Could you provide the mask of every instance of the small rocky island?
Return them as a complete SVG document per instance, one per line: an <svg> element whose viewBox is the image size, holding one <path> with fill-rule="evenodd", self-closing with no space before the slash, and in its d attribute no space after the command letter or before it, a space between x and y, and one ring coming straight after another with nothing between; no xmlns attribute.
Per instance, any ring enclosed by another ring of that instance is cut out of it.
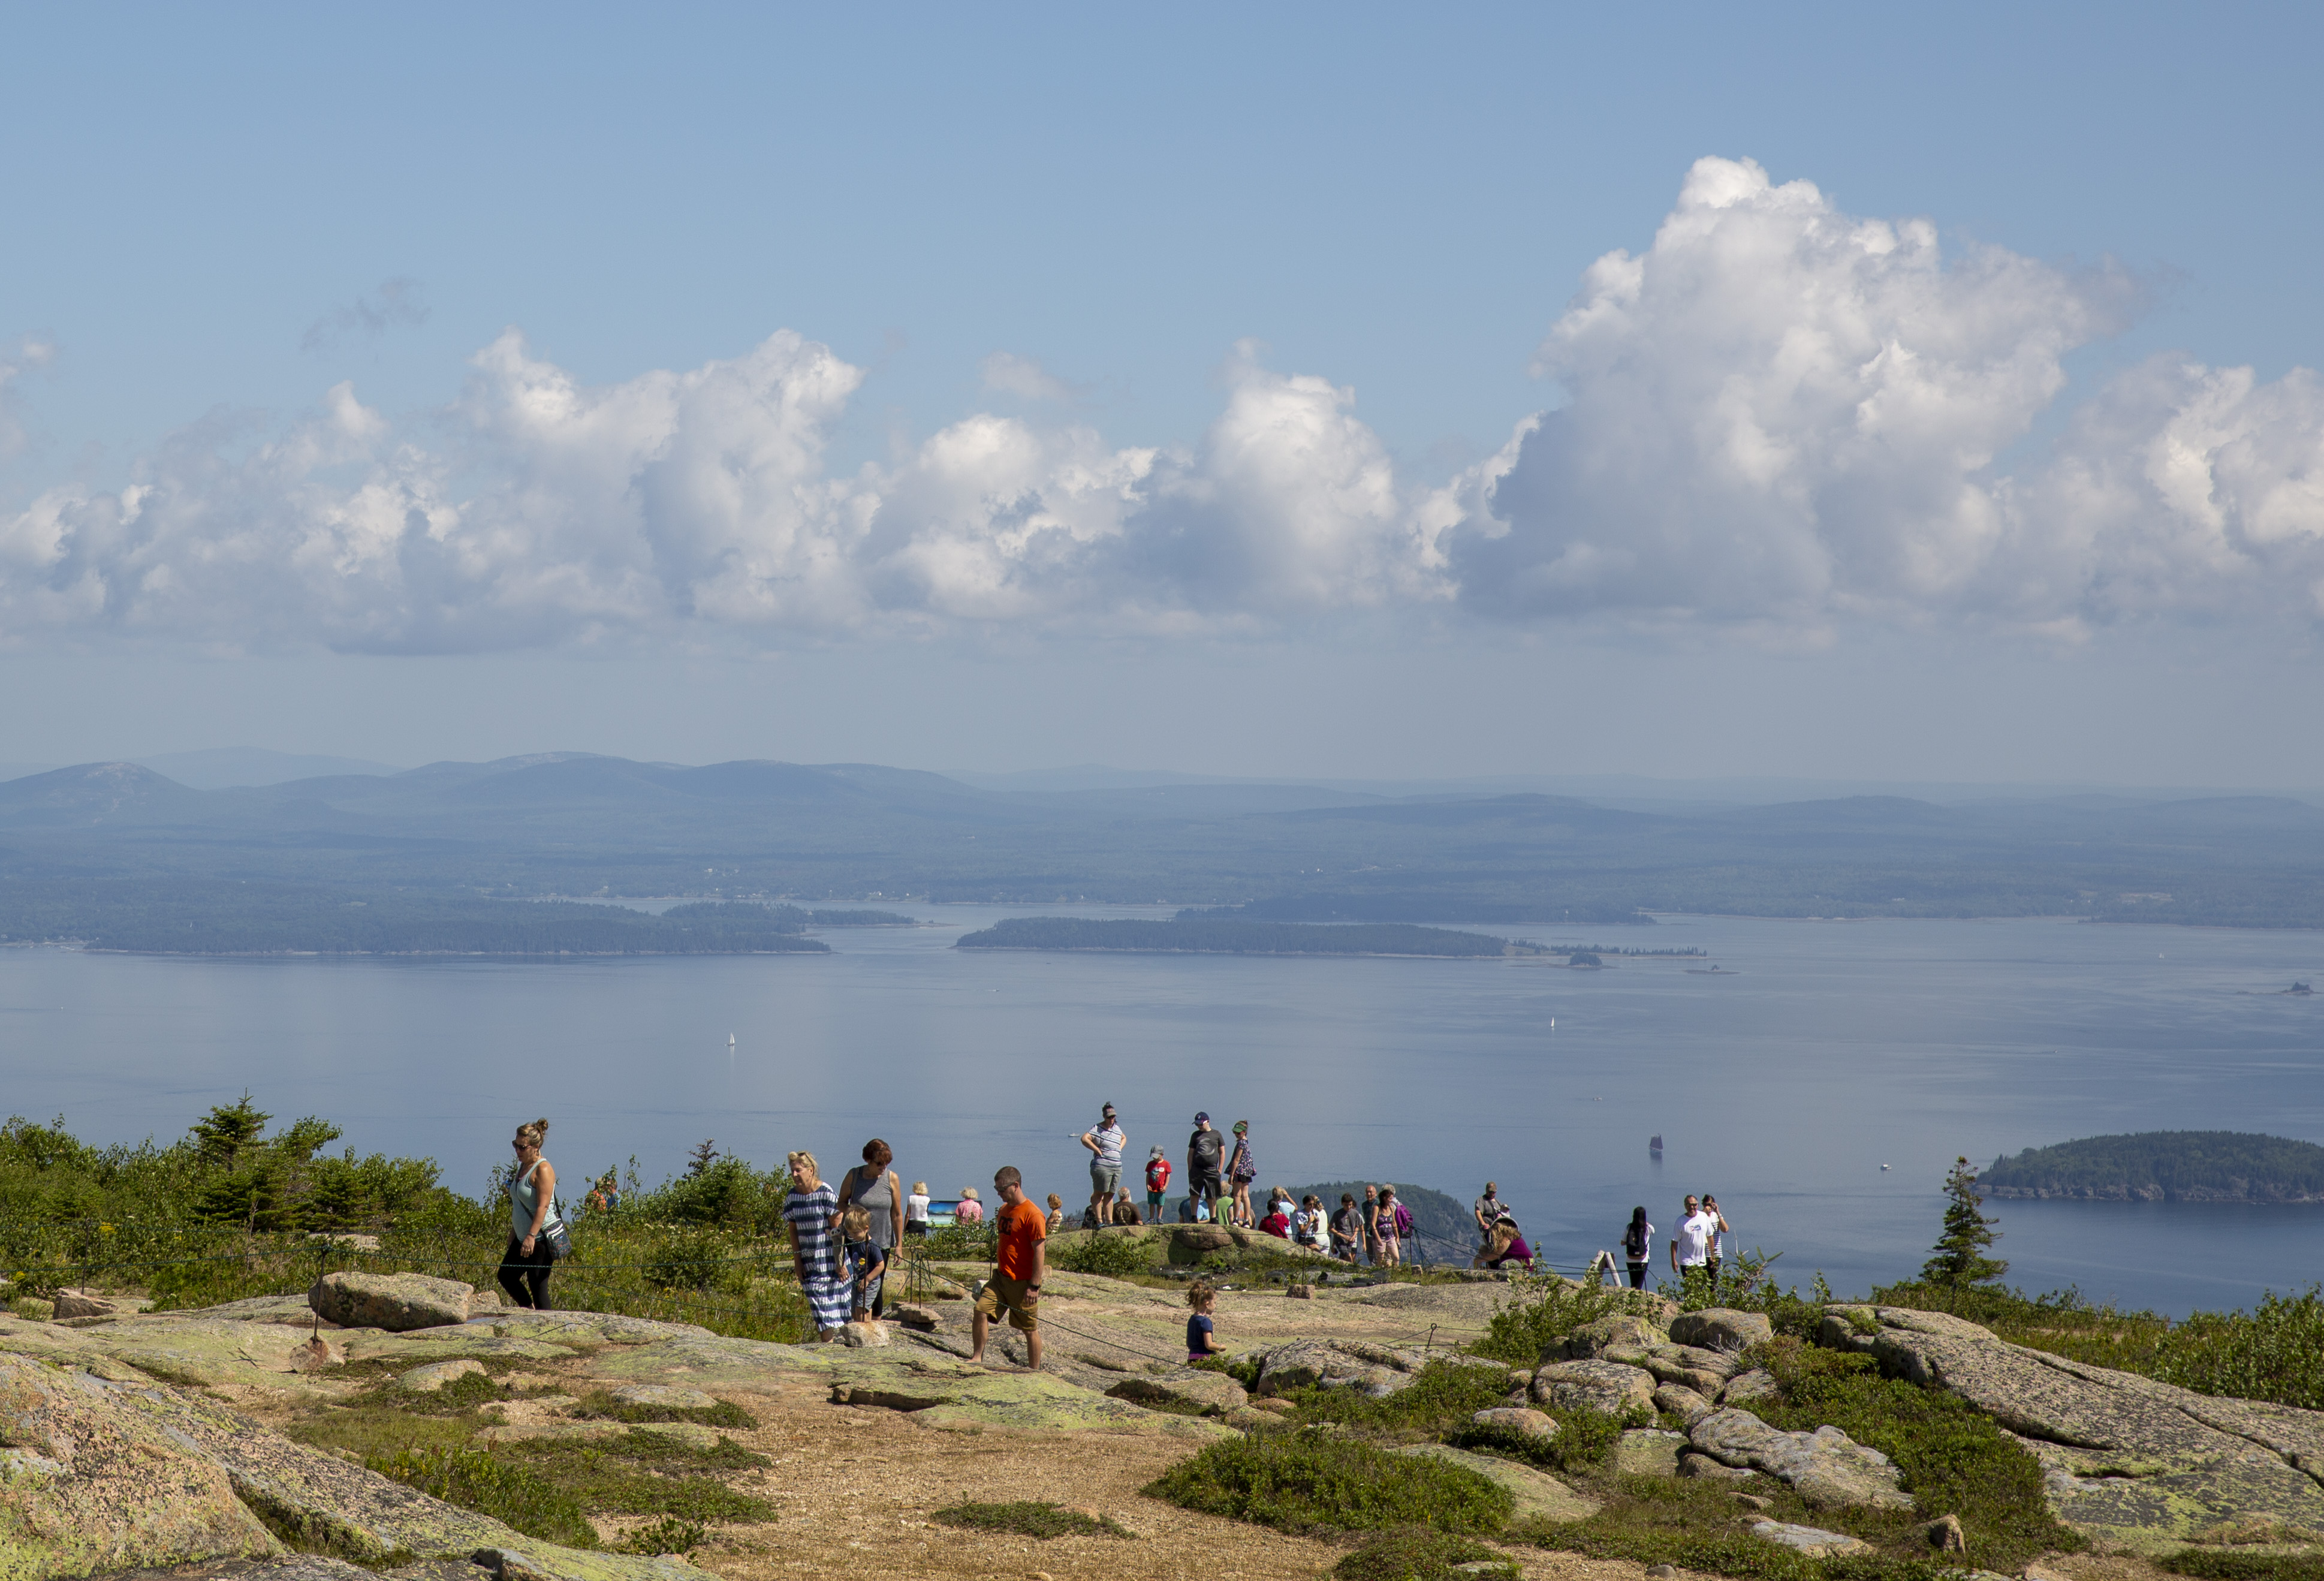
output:
<svg viewBox="0 0 2324 1581"><path fill-rule="evenodd" d="M2077 1140L1999 1158L1979 1179L1979 1189L1994 1198L2275 1203L2324 1203L2324 1145L2254 1133L2186 1131L2132 1133Z"/></svg>
<svg viewBox="0 0 2324 1581"><path fill-rule="evenodd" d="M1040 917L1009 919L959 938L956 948L1045 951L1410 957L1465 958L1543 956L1552 953L1540 945L1489 935L1401 923L1325 924L1182 919L1168 921Z"/></svg>

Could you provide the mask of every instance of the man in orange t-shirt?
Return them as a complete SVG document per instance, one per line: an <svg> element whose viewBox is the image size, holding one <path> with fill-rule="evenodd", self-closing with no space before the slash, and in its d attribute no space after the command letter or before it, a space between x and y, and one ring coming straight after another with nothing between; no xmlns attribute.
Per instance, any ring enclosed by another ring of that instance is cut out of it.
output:
<svg viewBox="0 0 2324 1581"><path fill-rule="evenodd" d="M996 1269L973 1307L971 1362L982 1360L991 1320L1007 1311L1010 1324L1025 1334L1030 1368L1040 1369L1042 1350L1038 1327L1038 1295L1045 1273L1046 1216L1023 1191L1020 1171L1012 1165L998 1170L993 1180L1003 1205L996 1216L997 1244Z"/></svg>

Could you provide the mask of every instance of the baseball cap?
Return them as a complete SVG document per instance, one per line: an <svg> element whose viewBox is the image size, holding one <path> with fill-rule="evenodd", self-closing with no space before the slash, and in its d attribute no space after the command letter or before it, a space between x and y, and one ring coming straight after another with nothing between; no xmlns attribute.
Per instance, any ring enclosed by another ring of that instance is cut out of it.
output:
<svg viewBox="0 0 2324 1581"><path fill-rule="evenodd" d="M1206 1112L1198 1112L1194 1117L1194 1123L1199 1123L1208 1122L1210 1118Z"/></svg>

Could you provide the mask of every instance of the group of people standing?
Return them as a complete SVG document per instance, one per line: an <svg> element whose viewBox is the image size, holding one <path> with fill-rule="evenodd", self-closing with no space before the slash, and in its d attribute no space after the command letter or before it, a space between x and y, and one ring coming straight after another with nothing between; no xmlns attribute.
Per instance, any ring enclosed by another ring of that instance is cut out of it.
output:
<svg viewBox="0 0 2324 1581"><path fill-rule="evenodd" d="M1706 1193L1684 1197L1681 1224L1667 1248L1673 1274L1683 1285L1702 1281L1716 1294L1731 1229L1714 1197ZM1643 1290L1656 1232L1642 1205L1636 1207L1622 1238L1625 1264L1630 1288ZM1602 1251L1591 1266L1611 1270L1611 1256Z"/></svg>

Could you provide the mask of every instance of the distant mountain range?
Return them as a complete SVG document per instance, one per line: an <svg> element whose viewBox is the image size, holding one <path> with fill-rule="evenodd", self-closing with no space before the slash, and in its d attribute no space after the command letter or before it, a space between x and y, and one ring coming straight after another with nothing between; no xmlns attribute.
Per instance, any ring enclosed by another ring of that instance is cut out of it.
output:
<svg viewBox="0 0 2324 1581"><path fill-rule="evenodd" d="M746 761L693 767L579 754L547 754L385 772L340 772L263 784L198 788L133 763L82 764L0 782L0 934L10 939L121 938L124 908L179 928L231 913L267 938L290 938L332 906L685 896L705 899L1141 903L1204 908L1250 922L1438 922L1606 928L1684 911L1806 917L2046 915L2246 926L2324 926L2324 809L2288 797L2237 796L2148 801L2080 796L1949 806L1893 795L1655 812L1536 792L1394 796L1298 784L1177 783L1043 790L980 789L945 775L873 765Z"/></svg>

